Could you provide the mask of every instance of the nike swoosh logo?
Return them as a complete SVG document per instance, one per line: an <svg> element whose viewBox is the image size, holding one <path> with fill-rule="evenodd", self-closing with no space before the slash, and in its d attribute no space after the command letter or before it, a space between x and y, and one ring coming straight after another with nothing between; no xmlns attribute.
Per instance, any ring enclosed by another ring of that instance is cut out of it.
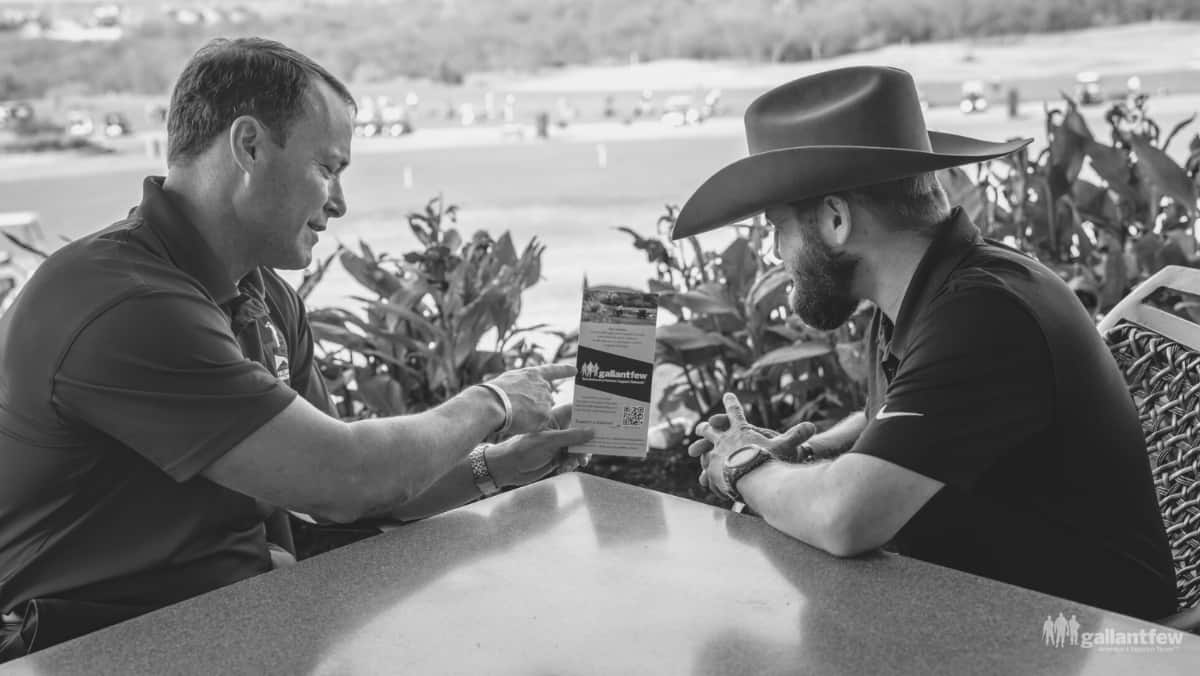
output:
<svg viewBox="0 0 1200 676"><path fill-rule="evenodd" d="M890 412L886 410L886 404L879 411L876 416L877 419L883 419L899 417L923 417L924 413L908 412Z"/></svg>

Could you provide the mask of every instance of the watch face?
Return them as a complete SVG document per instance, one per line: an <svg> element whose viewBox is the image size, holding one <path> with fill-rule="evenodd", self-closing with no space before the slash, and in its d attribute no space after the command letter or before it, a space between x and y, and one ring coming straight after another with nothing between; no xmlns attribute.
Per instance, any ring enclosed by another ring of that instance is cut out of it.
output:
<svg viewBox="0 0 1200 676"><path fill-rule="evenodd" d="M760 449L752 447L747 447L738 450L731 454L726 463L729 467L737 467L750 461L758 455Z"/></svg>

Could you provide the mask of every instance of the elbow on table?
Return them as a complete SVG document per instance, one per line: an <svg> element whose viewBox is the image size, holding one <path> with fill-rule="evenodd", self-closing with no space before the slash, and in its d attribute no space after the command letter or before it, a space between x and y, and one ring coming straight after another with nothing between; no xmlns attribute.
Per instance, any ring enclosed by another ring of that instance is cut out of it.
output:
<svg viewBox="0 0 1200 676"><path fill-rule="evenodd" d="M876 549L885 544L888 538L882 537L871 524L865 523L860 513L851 506L835 504L827 510L821 535L821 548L831 554L840 558L855 557Z"/></svg>
<svg viewBox="0 0 1200 676"><path fill-rule="evenodd" d="M343 464L330 478L329 489L319 504L313 506L309 513L322 520L334 523L350 523L363 519L383 516L408 500L408 487L401 484L391 472L382 472L360 458Z"/></svg>

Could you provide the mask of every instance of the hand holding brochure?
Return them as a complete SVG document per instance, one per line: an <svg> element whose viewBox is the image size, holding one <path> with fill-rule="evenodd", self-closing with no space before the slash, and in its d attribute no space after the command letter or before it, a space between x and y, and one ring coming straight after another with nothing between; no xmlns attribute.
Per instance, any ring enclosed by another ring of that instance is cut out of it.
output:
<svg viewBox="0 0 1200 676"><path fill-rule="evenodd" d="M657 299L654 294L602 287L588 288L585 281L571 427L587 427L595 431L595 438L586 445L573 447L571 452L644 458L647 451L648 420L656 336Z"/></svg>

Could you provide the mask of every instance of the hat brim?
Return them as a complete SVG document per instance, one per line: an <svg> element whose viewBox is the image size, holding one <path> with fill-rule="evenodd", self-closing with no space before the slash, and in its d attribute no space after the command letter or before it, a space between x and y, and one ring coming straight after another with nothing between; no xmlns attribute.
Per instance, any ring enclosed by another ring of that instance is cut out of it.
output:
<svg viewBox="0 0 1200 676"><path fill-rule="evenodd" d="M1033 139L1019 139L997 143L941 132L929 132L932 150L928 152L906 149L857 146L810 146L761 152L739 160L723 168L703 183L685 203L672 229L671 238L678 239L703 233L747 218L761 212L768 207L886 182L950 167L986 161L1012 153L1031 143Z"/></svg>

